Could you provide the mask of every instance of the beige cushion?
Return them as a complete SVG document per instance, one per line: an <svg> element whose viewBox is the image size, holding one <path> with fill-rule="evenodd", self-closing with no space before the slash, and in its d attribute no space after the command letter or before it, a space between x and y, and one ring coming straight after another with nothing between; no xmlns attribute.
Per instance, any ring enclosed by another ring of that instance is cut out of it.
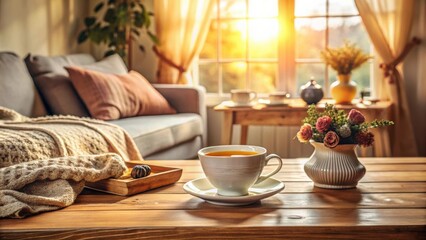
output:
<svg viewBox="0 0 426 240"><path fill-rule="evenodd" d="M26 116L31 116L34 103L35 95L35 88L31 78L24 63L16 54L8 52L0 52L0 106L6 107L14 110Z"/></svg>
<svg viewBox="0 0 426 240"><path fill-rule="evenodd" d="M102 72L121 74L127 73L127 69L121 58L117 55L110 56L98 62L89 54L73 54L71 55L50 57L34 55L29 55L25 58L25 62L33 78L35 83L39 90L51 113L59 115L90 116L90 115L86 107L76 92L70 80L67 72L63 67L74 65L83 66L89 69L95 69Z"/></svg>
<svg viewBox="0 0 426 240"><path fill-rule="evenodd" d="M152 154L175 146L176 145L189 141L203 134L203 126L201 116L197 114L189 113L183 113L181 114L149 116L142 116L109 121L123 128L131 135L139 149L143 157L148 156ZM191 156L195 154L192 152Z"/></svg>

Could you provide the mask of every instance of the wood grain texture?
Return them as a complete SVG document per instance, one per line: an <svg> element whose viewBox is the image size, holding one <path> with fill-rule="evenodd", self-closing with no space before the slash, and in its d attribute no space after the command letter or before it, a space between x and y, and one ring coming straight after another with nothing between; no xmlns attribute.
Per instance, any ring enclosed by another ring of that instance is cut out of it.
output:
<svg viewBox="0 0 426 240"><path fill-rule="evenodd" d="M182 177L176 184L162 187L128 197L107 194L87 189L79 196L74 204L67 208L34 216L24 219L0 219L0 239L96 239L100 238L115 239L213 239L221 238L245 239L328 239L332 238L345 239L424 239L426 222L426 158L366 158L361 160L367 169L367 175L355 189L342 190L316 189L303 172L303 165L307 159L285 159L282 171L274 177L284 181L286 188L280 193L252 205L239 207L229 207L213 205L185 193L182 188L185 182L204 175L198 161L145 161L150 164L184 169Z"/></svg>

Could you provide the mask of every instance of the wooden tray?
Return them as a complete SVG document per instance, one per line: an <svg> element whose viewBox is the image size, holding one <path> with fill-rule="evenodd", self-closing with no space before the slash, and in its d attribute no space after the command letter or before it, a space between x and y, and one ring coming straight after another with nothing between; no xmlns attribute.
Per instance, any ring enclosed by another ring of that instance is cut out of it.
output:
<svg viewBox="0 0 426 240"><path fill-rule="evenodd" d="M137 179L130 178L122 179L114 179L112 178L90 183L88 182L86 183L86 187L96 190L123 196L128 196L147 191L156 188L175 183L179 180L182 174L182 169L178 168L174 168L154 165L148 164L151 168L152 172L149 176ZM125 163L130 168L134 167L135 165L146 164L146 163L139 161L131 161Z"/></svg>

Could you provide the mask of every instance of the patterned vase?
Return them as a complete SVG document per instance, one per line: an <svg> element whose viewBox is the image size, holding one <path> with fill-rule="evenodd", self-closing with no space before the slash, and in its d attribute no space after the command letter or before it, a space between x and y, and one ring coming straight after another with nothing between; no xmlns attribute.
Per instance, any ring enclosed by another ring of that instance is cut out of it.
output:
<svg viewBox="0 0 426 240"><path fill-rule="evenodd" d="M365 167L360 163L355 153L356 144L344 144L338 145L334 148L329 148L318 142L311 142L315 150L309 160L304 166L305 173L314 183L315 187L334 189L339 189L354 188L360 179L365 175L366 171Z"/></svg>
<svg viewBox="0 0 426 240"><path fill-rule="evenodd" d="M338 80L332 83L331 86L331 94L332 98L336 101L336 104L350 104L353 99L356 95L356 83L350 80L352 75L348 74L340 74L337 76Z"/></svg>

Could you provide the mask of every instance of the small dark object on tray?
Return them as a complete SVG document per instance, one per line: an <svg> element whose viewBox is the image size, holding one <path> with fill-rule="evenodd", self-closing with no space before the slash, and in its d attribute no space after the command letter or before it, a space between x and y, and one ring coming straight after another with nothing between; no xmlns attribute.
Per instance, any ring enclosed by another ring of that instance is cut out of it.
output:
<svg viewBox="0 0 426 240"><path fill-rule="evenodd" d="M150 166L146 165L137 165L135 166L134 166L131 172L131 177L135 179L140 178L147 176L151 173L151 169Z"/></svg>

